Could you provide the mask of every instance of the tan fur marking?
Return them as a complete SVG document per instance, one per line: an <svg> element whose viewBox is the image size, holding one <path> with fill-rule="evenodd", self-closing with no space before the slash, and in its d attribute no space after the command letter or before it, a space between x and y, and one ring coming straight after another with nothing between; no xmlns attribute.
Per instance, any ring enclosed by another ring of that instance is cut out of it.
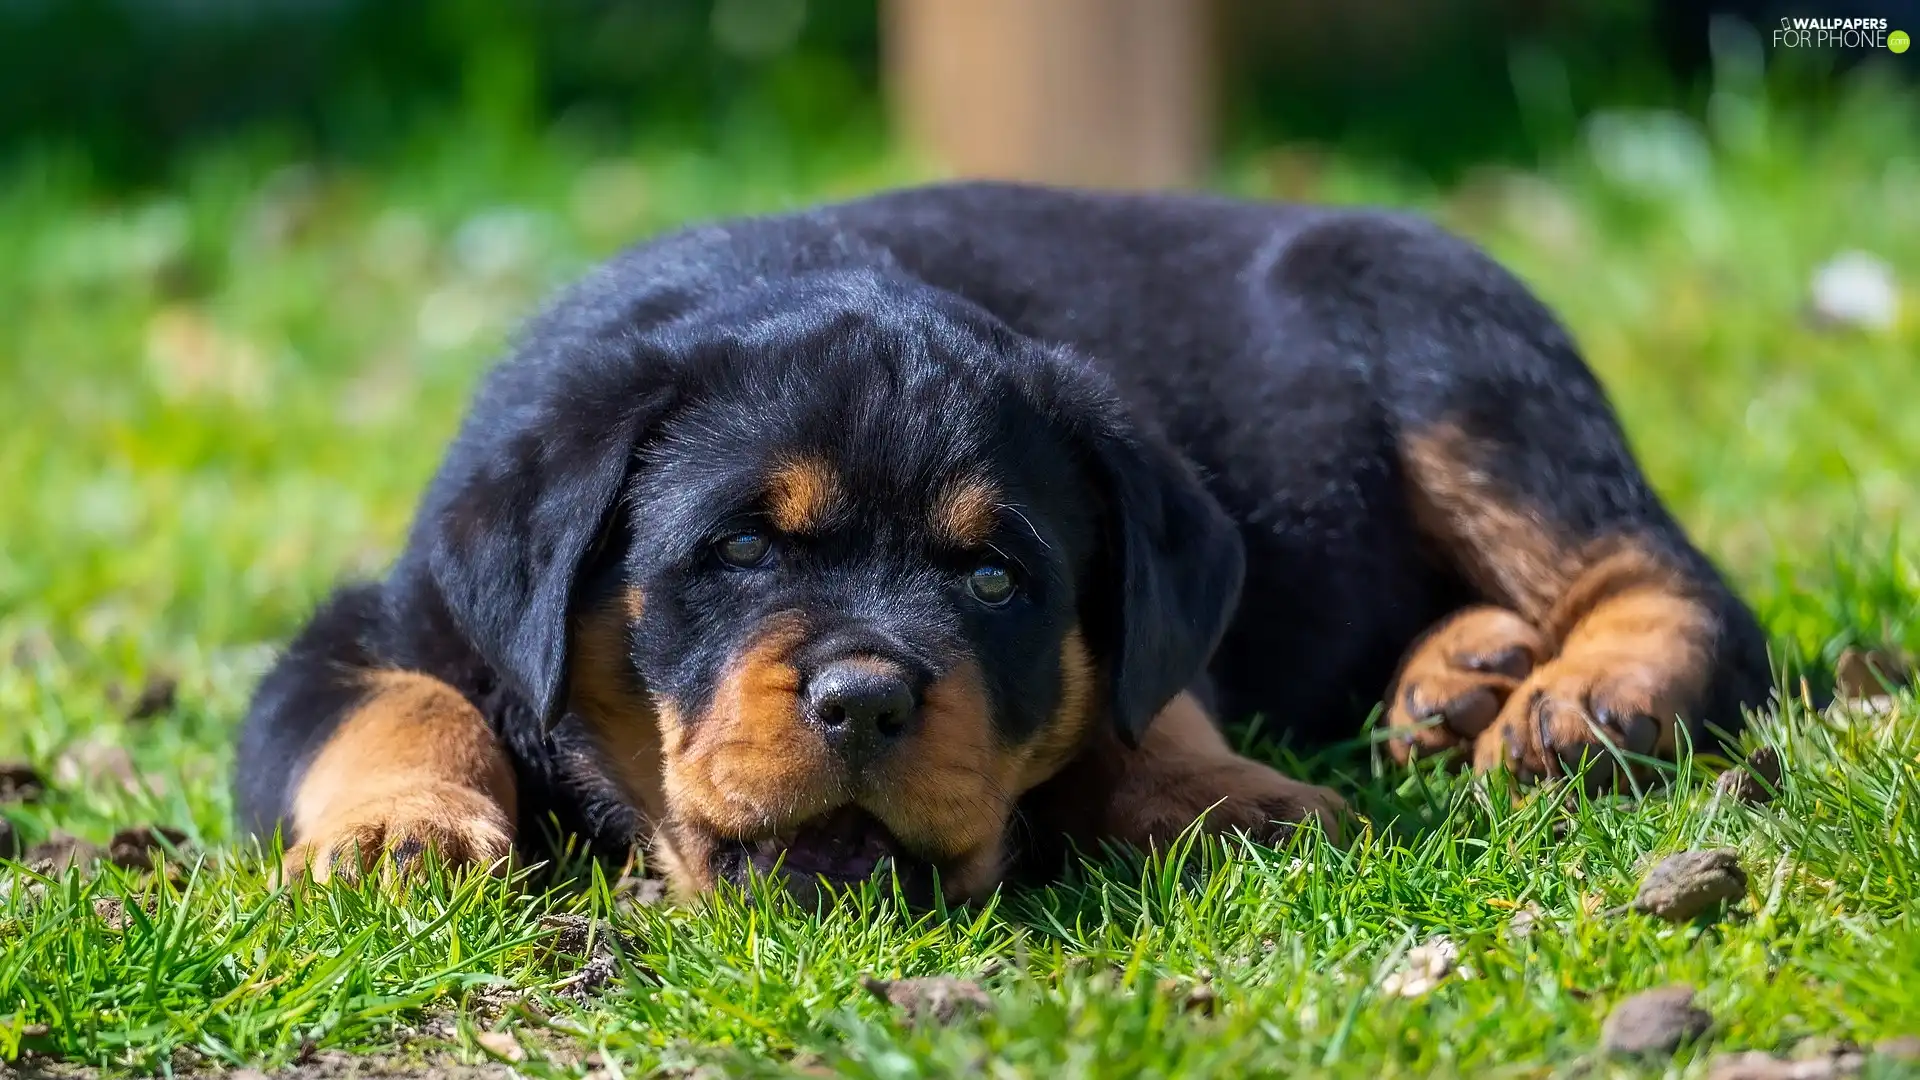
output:
<svg viewBox="0 0 1920 1080"><path fill-rule="evenodd" d="M841 498L841 488L838 476L827 462L816 458L800 458L778 465L768 477L766 492L768 510L776 527L787 533L803 533L817 528L832 514Z"/></svg>
<svg viewBox="0 0 1920 1080"><path fill-rule="evenodd" d="M718 838L708 830L676 827L674 821L660 823L654 833L648 851L653 867L664 877L675 900L684 903L690 902L716 885L712 869L712 857Z"/></svg>
<svg viewBox="0 0 1920 1080"><path fill-rule="evenodd" d="M340 725L305 770L292 800L291 827L296 846L287 852L285 866L323 880L337 869L350 872L363 867L383 851L421 846L435 848L443 858L456 862L491 862L509 853L516 803L516 788L510 763L480 713L453 687L423 674L385 670L367 675L369 697ZM361 867L333 862L358 851Z"/></svg>
<svg viewBox="0 0 1920 1080"><path fill-rule="evenodd" d="M918 729L907 744L897 747L874 772L868 784L870 809L904 843L951 858L976 854L991 845L996 865L1002 824L1013 802L1004 769L998 768L999 747L982 672L971 658L938 679L925 691Z"/></svg>
<svg viewBox="0 0 1920 1080"><path fill-rule="evenodd" d="M950 898L983 896L999 883L1005 870L1004 850L1008 820L1018 799L1055 778L1086 750L1096 731L1100 730L1102 696L1098 691L1098 672L1080 626L1076 624L1065 633L1059 652L1060 683L1058 700L1050 721L1023 744L996 747L990 767L998 788L1008 802L997 813L998 829L993 840L947 870L945 881Z"/></svg>
<svg viewBox="0 0 1920 1080"><path fill-rule="evenodd" d="M887 660L871 656L853 656L840 661L839 665L849 669L860 670L880 677L899 677L903 674L899 665Z"/></svg>
<svg viewBox="0 0 1920 1080"><path fill-rule="evenodd" d="M1688 596L1693 590L1687 580L1660 556L1629 537L1621 537L1596 547L1583 559L1584 569L1569 585L1541 621L1542 628L1553 641L1564 641L1579 623L1611 599L1629 592L1648 590L1676 596Z"/></svg>
<svg viewBox="0 0 1920 1080"><path fill-rule="evenodd" d="M1014 785L1015 793L1024 793L1057 774L1087 743L1089 734L1098 718L1097 671L1080 626L1076 624L1065 634L1060 651L1061 682L1059 700L1052 719L1020 752L1019 773Z"/></svg>
<svg viewBox="0 0 1920 1080"><path fill-rule="evenodd" d="M598 749L602 767L645 818L655 822L666 812L661 776L661 733L656 711L631 663L628 633L645 605L638 589L632 589L623 596L620 604L576 617L569 671L570 710L583 719Z"/></svg>
<svg viewBox="0 0 1920 1080"><path fill-rule="evenodd" d="M1570 548L1536 509L1515 500L1478 463L1486 455L1468 434L1449 424L1404 438L1402 456L1416 528L1441 548L1445 556L1486 598L1535 622L1543 618L1563 593L1579 567Z"/></svg>
<svg viewBox="0 0 1920 1080"><path fill-rule="evenodd" d="M970 548L984 544L992 536L997 524L997 507L1002 497L996 486L979 477L965 476L948 484L933 506L930 522L936 535L959 547Z"/></svg>
<svg viewBox="0 0 1920 1080"><path fill-rule="evenodd" d="M706 716L689 725L667 703L656 703L661 720L664 786L667 806L674 817L730 837L762 836L775 828L833 808L845 800L845 771L816 731L802 721L799 704L800 677L786 657L802 637L798 623L782 619L769 624L757 640L731 662Z"/></svg>
<svg viewBox="0 0 1920 1080"><path fill-rule="evenodd" d="M658 703L669 817L655 833L653 859L667 873L677 895L691 896L712 887L711 858L721 838L762 836L852 801L868 809L904 842L935 857L949 898L980 895L1000 882L1005 826L1019 795L1056 772L1084 746L1098 707L1093 662L1077 626L1068 632L1061 648L1061 699L1049 724L1025 743L1007 745L995 729L983 673L971 659L957 666L926 689L916 731L877 765L850 776L816 732L799 720L798 680L783 657L800 638L797 626L774 626L735 663L708 716L692 726L683 724L669 702ZM886 661L857 657L849 662L891 668Z"/></svg>
<svg viewBox="0 0 1920 1080"><path fill-rule="evenodd" d="M1019 797L1058 773L1085 745L1097 715L1094 664L1079 626L1069 628L1060 648L1060 699L1050 720L1026 742L1007 744L995 730L981 672L971 661L930 688L923 711L922 731L912 746L904 747L885 776L884 789L894 793L877 813L901 838L916 837L932 849L949 854L943 869L943 885L950 899L983 895L999 883L1004 867L1004 844L1007 821Z"/></svg>

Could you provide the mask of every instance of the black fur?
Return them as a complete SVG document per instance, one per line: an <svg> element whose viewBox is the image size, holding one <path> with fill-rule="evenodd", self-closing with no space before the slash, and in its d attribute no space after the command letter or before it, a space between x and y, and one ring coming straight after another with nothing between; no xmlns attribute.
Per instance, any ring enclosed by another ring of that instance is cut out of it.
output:
<svg viewBox="0 0 1920 1080"><path fill-rule="evenodd" d="M1199 197L1100 195L978 183L906 191L801 213L690 229L629 250L559 297L488 380L425 499L406 551L384 584L346 589L318 614L261 687L240 745L239 798L245 821L264 831L283 815L304 763L353 703L351 670L376 665L423 671L452 683L483 709L511 751L521 778L522 838L558 828L613 854L634 840L635 814L598 779L579 726L565 717L569 616L609 580L645 586L648 614L632 632L632 662L651 690L696 710L720 678L720 662L768 612L803 609L812 633L872 634L934 672L967 653L981 660L1002 732L1017 739L1047 720L1058 693L1057 642L1080 621L1111 685L1114 724L1129 739L1180 689L1200 685L1228 718L1258 713L1303 744L1350 737L1419 632L1475 596L1457 569L1430 557L1414 528L1397 452L1402 437L1445 418L1499 449L1487 464L1500 483L1578 537L1628 531L1656 537L1712 597L1725 621L1713 723L1729 729L1769 688L1764 642L1754 620L1677 528L1635 466L1601 390L1554 319L1521 285L1473 247L1419 220L1379 212L1259 205ZM854 480L864 518L838 523L835 540L792 547L790 573L723 576L701 560L774 454L822 453ZM1027 513L997 538L1026 579L1021 610L983 613L953 598L942 577L966 567L887 515L936 477L975 461L1011 478L1010 500Z"/></svg>

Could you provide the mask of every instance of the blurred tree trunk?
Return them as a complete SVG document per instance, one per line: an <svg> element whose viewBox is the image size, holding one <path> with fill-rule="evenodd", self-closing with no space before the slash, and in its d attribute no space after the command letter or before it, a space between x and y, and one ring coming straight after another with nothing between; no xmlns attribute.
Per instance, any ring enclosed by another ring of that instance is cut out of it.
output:
<svg viewBox="0 0 1920 1080"><path fill-rule="evenodd" d="M1213 110L1211 4L1206 0L885 0L883 27L890 105L902 135L935 162L958 175L1115 187L1187 186L1201 179L1211 148Z"/></svg>

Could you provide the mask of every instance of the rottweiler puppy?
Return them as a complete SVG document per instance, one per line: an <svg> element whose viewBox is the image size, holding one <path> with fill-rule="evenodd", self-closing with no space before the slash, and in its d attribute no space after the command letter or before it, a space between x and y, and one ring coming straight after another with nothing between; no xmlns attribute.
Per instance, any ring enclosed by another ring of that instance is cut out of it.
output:
<svg viewBox="0 0 1920 1080"><path fill-rule="evenodd" d="M1734 729L1773 687L1763 635L1751 614L1679 528L1638 470L1601 388L1548 310L1476 248L1416 219L1380 212L968 183L904 191L805 212L696 227L628 250L559 296L485 382L387 579L343 588L320 608L260 686L238 747L238 802L245 824L263 835L282 827L290 864L318 875L432 847L452 861L545 856L568 842L617 860L640 843L682 897L780 865L793 880L851 882L888 863L921 895L978 896L1017 870L1050 871L1071 847L1162 842L1196 822L1274 839L1309 817L1335 829L1341 798L1234 753L1215 721L1259 714L1302 746L1351 737L1384 693L1390 751L1611 787L1645 760Z"/></svg>

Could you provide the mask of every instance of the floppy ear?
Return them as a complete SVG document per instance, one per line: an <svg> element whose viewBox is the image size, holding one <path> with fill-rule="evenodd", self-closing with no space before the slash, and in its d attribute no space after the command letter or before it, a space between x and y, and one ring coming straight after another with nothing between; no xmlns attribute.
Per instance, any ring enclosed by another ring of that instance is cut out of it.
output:
<svg viewBox="0 0 1920 1080"><path fill-rule="evenodd" d="M1171 699L1194 683L1203 672L1235 609L1244 573L1244 549L1236 526L1181 458L1160 439L1141 432L1114 431L1095 439L1097 466L1104 472L1109 499L1108 535L1119 580L1117 601L1108 609L1107 647L1111 666L1113 719L1124 742L1135 746L1152 719Z"/></svg>
<svg viewBox="0 0 1920 1080"><path fill-rule="evenodd" d="M605 540L638 438L665 410L665 396L553 384L556 370L547 367L531 379L515 378L525 372L505 371L483 391L430 491L413 546L425 548L429 572L457 626L494 671L537 712L546 731L565 713L570 608L576 583Z"/></svg>

